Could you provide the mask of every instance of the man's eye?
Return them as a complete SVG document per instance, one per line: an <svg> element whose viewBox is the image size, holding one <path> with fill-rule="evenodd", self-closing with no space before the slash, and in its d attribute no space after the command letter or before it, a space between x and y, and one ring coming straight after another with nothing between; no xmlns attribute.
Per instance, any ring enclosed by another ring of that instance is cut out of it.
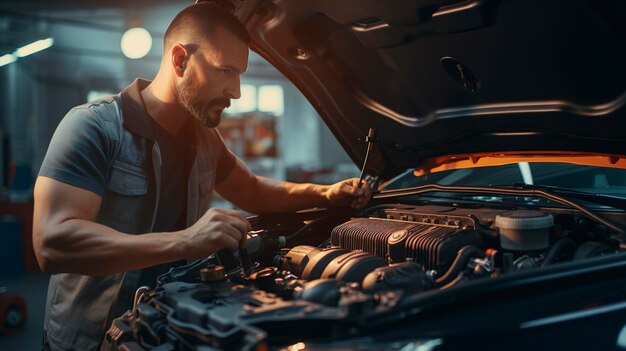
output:
<svg viewBox="0 0 626 351"><path fill-rule="evenodd" d="M230 70L228 69L220 69L220 72L223 74L229 74L230 72Z"/></svg>

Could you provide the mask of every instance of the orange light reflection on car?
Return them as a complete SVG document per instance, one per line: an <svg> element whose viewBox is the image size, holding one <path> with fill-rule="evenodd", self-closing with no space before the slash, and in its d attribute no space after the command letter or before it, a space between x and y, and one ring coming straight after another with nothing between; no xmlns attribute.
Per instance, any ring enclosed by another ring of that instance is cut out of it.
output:
<svg viewBox="0 0 626 351"><path fill-rule="evenodd" d="M481 167L498 166L523 162L548 163L568 163L580 165L626 169L626 156L620 155L615 155L561 152L562 153L552 151L548 152L537 151L532 153L524 152L470 154L448 155L425 160L424 164L420 167L415 169L414 176L421 176L427 174L450 170Z"/></svg>

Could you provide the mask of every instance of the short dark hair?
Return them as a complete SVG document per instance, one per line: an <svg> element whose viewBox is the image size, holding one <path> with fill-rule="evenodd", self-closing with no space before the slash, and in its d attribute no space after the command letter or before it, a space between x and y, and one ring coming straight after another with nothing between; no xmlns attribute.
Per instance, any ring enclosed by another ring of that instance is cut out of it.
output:
<svg viewBox="0 0 626 351"><path fill-rule="evenodd" d="M243 25L231 12L220 6L210 2L201 2L188 6L176 15L169 25L164 36L164 49L167 50L177 43L178 38L184 33L195 33L201 39L210 38L218 27L224 28L233 34L246 44L250 44L250 37L246 29Z"/></svg>

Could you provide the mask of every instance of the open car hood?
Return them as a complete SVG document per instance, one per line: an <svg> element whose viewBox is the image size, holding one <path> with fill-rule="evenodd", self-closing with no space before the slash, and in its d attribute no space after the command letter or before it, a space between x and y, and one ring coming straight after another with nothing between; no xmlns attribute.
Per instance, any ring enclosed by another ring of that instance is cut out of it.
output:
<svg viewBox="0 0 626 351"><path fill-rule="evenodd" d="M527 154L593 153L614 157L626 154L626 106L626 65L622 62L626 44L626 5L618 0L578 1L440 1L310 0L249 0L233 2L236 14L245 24L252 37L251 47L294 83L309 100L354 161L362 165L367 148L365 140L369 127L377 131L378 141L367 169L368 173L388 178L408 168L432 168L447 155L492 153Z"/></svg>

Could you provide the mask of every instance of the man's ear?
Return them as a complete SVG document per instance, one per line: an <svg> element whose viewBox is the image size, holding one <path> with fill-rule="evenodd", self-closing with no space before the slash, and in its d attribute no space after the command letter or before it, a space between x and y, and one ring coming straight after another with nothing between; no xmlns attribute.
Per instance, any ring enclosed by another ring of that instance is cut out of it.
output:
<svg viewBox="0 0 626 351"><path fill-rule="evenodd" d="M171 62L173 69L175 73L178 77L182 77L186 66L189 53L185 46L181 44L174 44L171 50Z"/></svg>

